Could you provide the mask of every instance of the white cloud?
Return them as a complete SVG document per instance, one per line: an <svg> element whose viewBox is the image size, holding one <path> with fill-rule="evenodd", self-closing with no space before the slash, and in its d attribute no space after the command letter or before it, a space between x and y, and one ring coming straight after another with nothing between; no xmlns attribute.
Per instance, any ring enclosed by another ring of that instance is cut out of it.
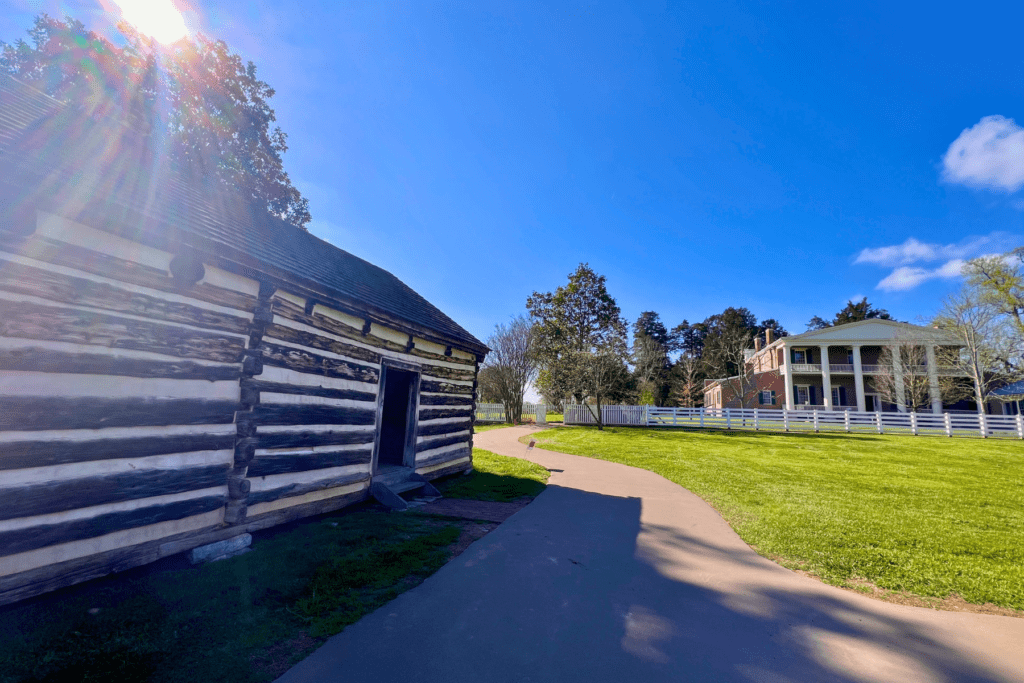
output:
<svg viewBox="0 0 1024 683"><path fill-rule="evenodd" d="M912 289L926 281L934 279L950 279L960 276L965 261L958 259L953 259L939 267L934 269L904 266L897 268L877 285L877 289L885 291L904 291Z"/></svg>
<svg viewBox="0 0 1024 683"><path fill-rule="evenodd" d="M997 231L987 236L972 237L953 244L924 243L912 237L901 244L874 248L865 248L856 257L854 264L866 263L892 267L911 264L918 262L927 262L971 257L978 254L984 249L994 247L998 249L1013 242L1014 237Z"/></svg>
<svg viewBox="0 0 1024 683"><path fill-rule="evenodd" d="M979 123L964 131L950 146L943 158L943 177L946 181L979 187L1015 192L1024 186L1024 129L1012 120L999 115L983 117Z"/></svg>

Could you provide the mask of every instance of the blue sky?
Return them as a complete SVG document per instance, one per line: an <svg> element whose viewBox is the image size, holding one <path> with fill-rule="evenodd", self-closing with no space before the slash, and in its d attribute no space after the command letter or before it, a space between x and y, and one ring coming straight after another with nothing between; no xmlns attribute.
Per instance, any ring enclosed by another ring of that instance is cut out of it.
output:
<svg viewBox="0 0 1024 683"><path fill-rule="evenodd" d="M702 319L729 306L746 306L761 318L773 317L798 334L812 315L832 316L851 297L865 296L900 319L914 321L935 311L943 295L957 286L958 260L1024 245L1024 129L1024 72L1019 31L1024 12L1020 2L933 4L731 2L657 3L384 3L191 0L190 22L257 64L260 76L278 91L272 103L290 140L285 169L311 203L313 233L394 273L480 338L523 308L531 291L555 289L582 260L607 277L609 289L631 321L643 310L656 310L668 325ZM0 40L21 38L36 12L68 13L107 33L112 21L97 0L0 0Z"/></svg>

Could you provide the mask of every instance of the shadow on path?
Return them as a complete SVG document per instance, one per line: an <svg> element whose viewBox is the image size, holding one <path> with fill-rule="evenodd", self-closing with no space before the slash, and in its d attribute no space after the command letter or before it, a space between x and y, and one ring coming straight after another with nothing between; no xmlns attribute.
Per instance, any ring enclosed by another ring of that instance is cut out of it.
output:
<svg viewBox="0 0 1024 683"><path fill-rule="evenodd" d="M348 628L282 677L280 681L474 681L935 681L982 682L1007 680L945 646L911 621L885 618L812 590L751 589L714 591L716 576L703 577L701 586L672 578L655 549L675 548L714 561L772 564L763 558L698 541L677 529L641 526L641 499L603 495L552 485L531 504L421 585Z"/></svg>

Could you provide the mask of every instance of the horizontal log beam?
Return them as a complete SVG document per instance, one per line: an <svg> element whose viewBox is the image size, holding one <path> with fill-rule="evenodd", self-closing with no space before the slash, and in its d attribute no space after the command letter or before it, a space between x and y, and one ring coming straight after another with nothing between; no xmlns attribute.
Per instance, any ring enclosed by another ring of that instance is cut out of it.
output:
<svg viewBox="0 0 1024 683"><path fill-rule="evenodd" d="M266 337L278 339L316 349L328 351L351 358L374 364L380 364L381 355L373 351L301 330L296 330L282 325L272 324L267 326L265 333Z"/></svg>
<svg viewBox="0 0 1024 683"><path fill-rule="evenodd" d="M186 492L225 485L229 465L210 465L198 467L176 469L142 470L88 477L72 480L40 483L0 489L0 495L4 502L0 509L0 519L12 519L66 511L106 504Z"/></svg>
<svg viewBox="0 0 1024 683"><path fill-rule="evenodd" d="M272 527L299 519L327 513L364 501L369 498L369 486L351 493L335 496L324 499L283 508L248 518L245 523L237 528L242 528L249 532Z"/></svg>
<svg viewBox="0 0 1024 683"><path fill-rule="evenodd" d="M225 496L208 496L199 498L140 508L133 510L108 513L85 519L79 519L57 524L48 524L4 532L0 532L0 554L9 555L74 541L98 537L111 533L167 521L178 520L216 510L225 504Z"/></svg>
<svg viewBox="0 0 1024 683"><path fill-rule="evenodd" d="M343 425L374 425L377 411L370 408L359 408L317 405L267 405L261 404L253 407L250 419L255 425L326 425L330 424Z"/></svg>
<svg viewBox="0 0 1024 683"><path fill-rule="evenodd" d="M119 439L99 439L84 441L61 441L49 440L12 442L0 445L0 470L9 470L113 459L138 458L160 455L234 448L235 434L215 435L189 435L138 437Z"/></svg>
<svg viewBox="0 0 1024 683"><path fill-rule="evenodd" d="M208 366L185 360L173 360L165 361L115 357L102 354L80 353L68 353L35 347L26 347L17 349L0 349L0 370L127 376L145 378L198 379L211 381L224 380L237 380L240 376L240 368L236 365Z"/></svg>
<svg viewBox="0 0 1024 683"><path fill-rule="evenodd" d="M442 379L468 381L473 381L476 377L475 373L472 369L460 370L445 367L428 365L422 365L422 377L430 377L436 379Z"/></svg>
<svg viewBox="0 0 1024 683"><path fill-rule="evenodd" d="M305 373L370 383L377 383L379 375L378 369L338 359L329 358L307 351L263 341L259 347L264 364Z"/></svg>
<svg viewBox="0 0 1024 683"><path fill-rule="evenodd" d="M462 405L467 404L472 399L468 396L448 395L441 396L427 395L420 395L420 406L427 406Z"/></svg>
<svg viewBox="0 0 1024 683"><path fill-rule="evenodd" d="M371 402L376 400L377 396L376 392L370 392L354 390L326 388L274 382L252 379L243 379L241 385L243 390L250 389L262 392L266 392L297 395L314 396L335 399L342 399Z"/></svg>
<svg viewBox="0 0 1024 683"><path fill-rule="evenodd" d="M457 422L431 425L418 425L416 431L418 436L429 436L445 434L466 430L470 428L472 424L470 420L461 420Z"/></svg>
<svg viewBox="0 0 1024 683"><path fill-rule="evenodd" d="M460 408L428 408L421 408L419 412L419 420L425 420L464 417L472 417L474 413L472 407Z"/></svg>
<svg viewBox="0 0 1024 683"><path fill-rule="evenodd" d="M421 475L428 481L432 481L444 477L456 474L460 474L472 469L473 465L471 459L469 462L457 463L447 467L443 467Z"/></svg>
<svg viewBox="0 0 1024 683"><path fill-rule="evenodd" d="M454 384L447 382L432 380L424 378L421 382L420 390L423 392L453 394L465 394L467 402L472 400L473 392L473 388L470 386Z"/></svg>
<svg viewBox="0 0 1024 683"><path fill-rule="evenodd" d="M257 299L251 295L201 282L183 291L180 283L163 270L110 256L97 251L34 235L14 249L14 253L34 259L131 284L183 295L202 301L249 313L253 312Z"/></svg>
<svg viewBox="0 0 1024 683"><path fill-rule="evenodd" d="M369 472L364 472L307 483L294 483L281 487L249 493L247 505L251 506L260 503L269 502L283 498L302 495L306 494L354 484L370 480Z"/></svg>
<svg viewBox="0 0 1024 683"><path fill-rule="evenodd" d="M0 290L43 298L52 301L75 306L87 306L115 312L132 314L156 320L189 324L199 327L246 334L250 324L249 318L211 310L181 302L169 301L145 294L135 292L85 278L56 273L0 258Z"/></svg>
<svg viewBox="0 0 1024 683"><path fill-rule="evenodd" d="M5 246L5 250L22 256L127 283L176 294L245 312L251 313L256 303L256 297L247 293L202 282L183 288L181 281L177 280L167 270L112 256L95 250L39 235L34 235L15 246ZM158 245L148 244L166 251L175 248L166 244ZM121 236L133 241L134 234ZM109 216L104 218L104 222L110 223ZM133 234L137 227L130 230Z"/></svg>
<svg viewBox="0 0 1024 683"><path fill-rule="evenodd" d="M310 448L319 446L338 445L372 444L375 439L375 432L371 430L365 431L340 431L320 432L304 431L292 433L256 434L256 446L261 449L286 448Z"/></svg>
<svg viewBox="0 0 1024 683"><path fill-rule="evenodd" d="M457 436L441 436L434 438L426 439L416 445L416 452L420 452L451 445L465 443L469 443L471 436L467 433Z"/></svg>
<svg viewBox="0 0 1024 683"><path fill-rule="evenodd" d="M228 526L220 525L184 532L142 543L44 566L23 572L0 577L0 605L5 605L59 588L149 563L161 558L187 551L195 547L222 540L244 533L257 531L306 517L326 513L364 501L369 497L368 489L362 489L351 493L303 504L296 505L250 517L238 525Z"/></svg>
<svg viewBox="0 0 1024 683"><path fill-rule="evenodd" d="M244 339L168 325L119 317L114 315L82 311L69 308L45 306L32 303L0 300L0 336L88 344L118 349L145 351L183 358L192 358L230 363L241 362L244 352Z"/></svg>
<svg viewBox="0 0 1024 683"><path fill-rule="evenodd" d="M369 344L381 349L414 356L429 360L461 364L472 366L474 361L454 357L450 357L416 348L406 351L405 345L367 334L369 330L356 329L320 313L307 314L303 308L285 299L280 298L275 300L275 313L287 319L307 325L341 337Z"/></svg>
<svg viewBox="0 0 1024 683"><path fill-rule="evenodd" d="M322 453L263 456L257 456L249 465L247 476L251 478L279 474L307 471L359 464L369 464L372 453L372 448L361 448L361 449Z"/></svg>
<svg viewBox="0 0 1024 683"><path fill-rule="evenodd" d="M112 427L230 424L239 405L233 401L194 399L159 399L139 398L111 399L88 397L0 397L0 430L98 429Z"/></svg>
<svg viewBox="0 0 1024 683"><path fill-rule="evenodd" d="M468 447L456 449L435 455L425 459L417 460L415 467L418 469L432 466L471 455L471 449Z"/></svg>

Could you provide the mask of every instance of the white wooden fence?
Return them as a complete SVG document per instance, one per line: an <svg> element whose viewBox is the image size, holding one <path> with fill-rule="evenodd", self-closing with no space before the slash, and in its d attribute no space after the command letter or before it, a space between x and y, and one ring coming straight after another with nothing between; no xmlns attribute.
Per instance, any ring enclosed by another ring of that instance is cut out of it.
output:
<svg viewBox="0 0 1024 683"><path fill-rule="evenodd" d="M919 413L760 409L661 408L651 406L632 406L612 405L602 407L602 422L607 425L623 426L708 428L758 431L833 432L926 435L953 437L1012 438L1024 439L1024 415L982 415L975 413ZM564 424L595 424L594 406L565 405Z"/></svg>
<svg viewBox="0 0 1024 683"><path fill-rule="evenodd" d="M510 422L506 418L504 404L478 403L476 411L476 422ZM540 425L546 423L547 408L546 404L534 404L524 403L522 413L518 422L535 422Z"/></svg>

